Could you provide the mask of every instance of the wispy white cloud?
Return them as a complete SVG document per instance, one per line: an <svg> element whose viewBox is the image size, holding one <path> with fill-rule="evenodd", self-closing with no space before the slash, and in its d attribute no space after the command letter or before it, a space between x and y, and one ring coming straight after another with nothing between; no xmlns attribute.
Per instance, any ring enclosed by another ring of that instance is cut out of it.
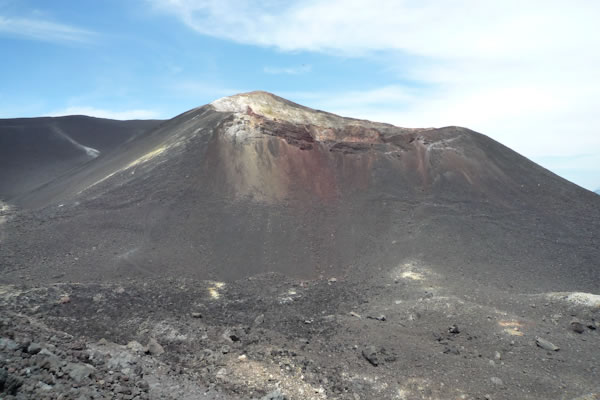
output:
<svg viewBox="0 0 600 400"><path fill-rule="evenodd" d="M225 0L149 0L158 9L176 16L185 24L199 33L243 43L276 48L281 51L310 51L354 57L384 57L387 66L401 81L411 81L414 85L402 86L392 83L368 90L327 93L300 94L292 99L317 107L348 115L390 122L405 126L463 125L487 134L535 160L547 160L551 156L564 156L569 162L578 163L577 155L588 153L591 149L600 156L600 51L600 36L597 29L597 17L600 13L600 2L552 0L482 2L478 0L419 1L395 0L318 0L283 2L271 0L248 2ZM600 164L596 168L600 187Z"/></svg>
<svg viewBox="0 0 600 400"><path fill-rule="evenodd" d="M283 50L337 51L348 54L357 54L377 50L398 50L420 55L453 59L457 57L500 59L507 57L518 59L549 52L561 52L568 48L574 51L586 43L570 40L575 37L598 44L600 40L595 34L595 16L600 9L600 4L590 1L579 2L577 8L568 2L557 0L534 0L524 3L518 0L506 0L502 2L483 2L476 0L449 0L441 3L435 0L415 2L398 0L379 0L376 5L368 0L259 1L209 0L149 0L157 9L175 15L194 30L204 34L246 43L277 47Z"/></svg>
<svg viewBox="0 0 600 400"><path fill-rule="evenodd" d="M0 35L6 35L40 41L55 42L88 43L94 40L98 36L95 32L64 24L47 20L39 19L6 17L0 15Z"/></svg>
<svg viewBox="0 0 600 400"><path fill-rule="evenodd" d="M161 114L153 110L141 109L137 109L121 111L115 111L85 106L76 106L72 107L68 107L64 109L46 114L48 116L84 115L102 118L121 120L146 119L157 119L161 118Z"/></svg>
<svg viewBox="0 0 600 400"><path fill-rule="evenodd" d="M277 74L294 75L305 74L311 72L313 66L306 64L305 65L294 67L280 67L266 66L262 69L265 73L270 74L279 75Z"/></svg>

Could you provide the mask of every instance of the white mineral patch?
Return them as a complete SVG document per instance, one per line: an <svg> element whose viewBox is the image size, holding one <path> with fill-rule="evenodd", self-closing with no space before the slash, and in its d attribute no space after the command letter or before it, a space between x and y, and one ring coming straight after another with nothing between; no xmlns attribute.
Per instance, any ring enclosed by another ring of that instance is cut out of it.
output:
<svg viewBox="0 0 600 400"><path fill-rule="evenodd" d="M430 269L423 265L423 263L418 260L411 259L399 264L392 272L391 278L395 280L403 279L404 280L418 281L422 281L426 280L428 275L432 275Z"/></svg>
<svg viewBox="0 0 600 400"><path fill-rule="evenodd" d="M563 300L571 303L591 307L600 308L600 295L582 292L556 292L550 293L547 296L553 299Z"/></svg>
<svg viewBox="0 0 600 400"><path fill-rule="evenodd" d="M214 300L218 300L221 296L220 290L225 286L225 282L210 282L213 284L207 288L209 296Z"/></svg>
<svg viewBox="0 0 600 400"><path fill-rule="evenodd" d="M222 112L247 113L250 108L253 113L257 114L269 119L283 120L297 124L310 124L328 127L338 124L348 124L341 117L330 114L320 113L314 110L298 106L291 105L283 100L271 94L264 92L250 92L222 98L210 103L216 111Z"/></svg>
<svg viewBox="0 0 600 400"><path fill-rule="evenodd" d="M412 271L406 271L402 273L401 273L400 277L404 279L416 280L418 281L423 280L425 279L423 274L418 272Z"/></svg>

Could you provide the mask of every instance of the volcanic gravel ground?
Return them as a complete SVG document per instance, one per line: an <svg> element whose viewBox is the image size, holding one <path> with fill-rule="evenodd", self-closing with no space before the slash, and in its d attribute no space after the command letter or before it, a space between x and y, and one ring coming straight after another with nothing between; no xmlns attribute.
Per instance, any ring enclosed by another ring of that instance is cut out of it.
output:
<svg viewBox="0 0 600 400"><path fill-rule="evenodd" d="M137 399L249 399L376 399L599 399L598 385L599 363L596 353L600 342L600 304L567 302L567 294L510 295L481 287L462 295L443 285L444 279L410 264L388 278L361 282L348 278L324 278L312 281L296 281L270 274L229 283L183 279L146 280L107 284L6 285L1 287L0 366L3 398L77 399L100 398ZM559 346L557 352L542 346Z"/></svg>

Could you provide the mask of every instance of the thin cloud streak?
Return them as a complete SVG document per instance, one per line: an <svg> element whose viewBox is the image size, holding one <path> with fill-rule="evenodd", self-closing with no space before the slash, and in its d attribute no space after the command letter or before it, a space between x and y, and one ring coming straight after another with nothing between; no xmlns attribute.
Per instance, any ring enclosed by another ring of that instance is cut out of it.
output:
<svg viewBox="0 0 600 400"><path fill-rule="evenodd" d="M265 66L263 69L264 72L268 74L277 75L283 74L286 75L295 75L304 74L308 73L312 71L312 65L303 65L296 67L277 67Z"/></svg>
<svg viewBox="0 0 600 400"><path fill-rule="evenodd" d="M49 42L89 43L95 40L98 35L94 32L82 29L73 26L45 20L25 18L11 18L0 15L0 35L6 35L33 40Z"/></svg>

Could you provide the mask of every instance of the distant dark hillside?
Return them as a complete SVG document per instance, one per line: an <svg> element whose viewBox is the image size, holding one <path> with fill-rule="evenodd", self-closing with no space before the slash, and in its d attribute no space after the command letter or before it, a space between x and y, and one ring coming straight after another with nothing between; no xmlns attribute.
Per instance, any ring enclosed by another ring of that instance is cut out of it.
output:
<svg viewBox="0 0 600 400"><path fill-rule="evenodd" d="M120 121L82 116L67 116L63 117L24 118L18 119L0 119L0 199L7 200L18 196L55 178L70 169L81 165L117 147L157 125L161 121L149 120Z"/></svg>

